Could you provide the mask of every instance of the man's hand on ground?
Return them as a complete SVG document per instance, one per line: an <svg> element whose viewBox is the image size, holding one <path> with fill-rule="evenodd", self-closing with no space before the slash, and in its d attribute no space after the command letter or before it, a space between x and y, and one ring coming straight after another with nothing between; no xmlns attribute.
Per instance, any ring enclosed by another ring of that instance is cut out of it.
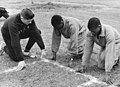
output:
<svg viewBox="0 0 120 87"><path fill-rule="evenodd" d="M106 72L106 76L104 77L102 81L105 82L110 85L114 83L111 81L110 75L111 77L110 72Z"/></svg>
<svg viewBox="0 0 120 87"><path fill-rule="evenodd" d="M51 61L52 60L55 60L56 62L56 52L53 52L52 57Z"/></svg>

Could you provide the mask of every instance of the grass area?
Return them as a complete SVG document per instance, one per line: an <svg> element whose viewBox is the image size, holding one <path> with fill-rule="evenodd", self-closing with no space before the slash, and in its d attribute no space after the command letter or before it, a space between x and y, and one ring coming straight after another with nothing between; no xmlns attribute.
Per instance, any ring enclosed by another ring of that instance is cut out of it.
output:
<svg viewBox="0 0 120 87"><path fill-rule="evenodd" d="M3 87L9 87L7 86L12 87L76 87L81 84L90 80L85 77L79 74L75 74L74 72L71 72L63 68L61 68L56 65L54 65L50 63L43 62L39 62L31 66L29 66L25 69L19 72L14 72L6 74L4 74L0 75L0 86Z"/></svg>
<svg viewBox="0 0 120 87"><path fill-rule="evenodd" d="M41 29L43 38L46 45L46 47L48 54L47 59L51 58L51 43L52 31L52 27L50 23L51 18L54 14L58 14L62 15L75 17L79 19L84 21L87 25L87 21L90 19L88 18L95 16L100 18L102 23L108 24L118 29L118 31L120 31L119 28L120 25L118 24L120 23L118 19L120 18L119 13L120 13L119 8L112 8L108 7L108 9L97 9L96 6L92 6L94 7L92 8L85 9L87 8L83 6L77 8L69 6L67 6L63 8L63 6L59 6L53 5L52 4L53 8L50 8L51 5L47 4L45 9L44 6L39 5L35 6L31 6L31 8L40 7L38 9L36 8L34 11L36 15L36 19L35 17L38 26ZM62 42L59 50L57 58L57 62L59 62L64 65L68 66L70 62L70 58L68 57L67 52L66 45L67 47L68 40L67 40L63 38L62 37ZM91 67L89 71L85 74L90 74L100 79L102 79L105 75L105 74L104 70L102 70L98 69L95 65L95 67ZM120 81L118 78L119 78L119 74L120 70L118 67L115 71L113 70L111 79L113 79L113 82ZM74 65L70 65L71 68L75 68L81 65L81 61L77 61L72 64ZM95 50L97 47L96 45L96 47Z"/></svg>

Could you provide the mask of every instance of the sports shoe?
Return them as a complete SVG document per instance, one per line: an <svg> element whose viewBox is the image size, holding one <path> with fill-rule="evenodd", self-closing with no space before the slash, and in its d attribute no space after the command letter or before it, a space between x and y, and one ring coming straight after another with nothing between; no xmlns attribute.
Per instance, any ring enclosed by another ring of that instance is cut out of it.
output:
<svg viewBox="0 0 120 87"><path fill-rule="evenodd" d="M15 66L15 71L19 71L25 68L26 64L24 61L20 61L17 66L16 68Z"/></svg>
<svg viewBox="0 0 120 87"><path fill-rule="evenodd" d="M0 42L0 56L3 55L4 52L5 42L1 41L3 42Z"/></svg>
<svg viewBox="0 0 120 87"><path fill-rule="evenodd" d="M23 52L23 55L27 57L34 58L36 58L36 55L30 52Z"/></svg>

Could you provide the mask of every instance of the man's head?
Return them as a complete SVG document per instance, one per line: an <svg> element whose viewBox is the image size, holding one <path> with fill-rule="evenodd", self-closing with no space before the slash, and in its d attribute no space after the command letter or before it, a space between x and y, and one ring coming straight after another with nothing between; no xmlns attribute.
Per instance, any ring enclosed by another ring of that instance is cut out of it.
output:
<svg viewBox="0 0 120 87"><path fill-rule="evenodd" d="M54 28L59 29L63 28L64 24L64 22L61 16L59 15L54 15L51 20L51 23Z"/></svg>
<svg viewBox="0 0 120 87"><path fill-rule="evenodd" d="M30 9L26 8L24 10L23 8L20 14L21 16L21 21L25 24L27 25L30 24L34 17L34 14Z"/></svg>
<svg viewBox="0 0 120 87"><path fill-rule="evenodd" d="M95 17L93 17L89 19L88 24L88 28L92 33L94 35L98 35L100 33L101 29L101 23L99 19Z"/></svg>

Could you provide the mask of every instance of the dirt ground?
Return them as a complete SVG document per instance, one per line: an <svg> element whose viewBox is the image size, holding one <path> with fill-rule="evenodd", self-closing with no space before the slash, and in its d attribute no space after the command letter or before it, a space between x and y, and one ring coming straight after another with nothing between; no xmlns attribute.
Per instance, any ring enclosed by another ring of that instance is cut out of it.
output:
<svg viewBox="0 0 120 87"><path fill-rule="evenodd" d="M120 20L119 22L120 16L120 0L3 0L5 1L0 1L0 5L4 7L8 10L10 15L20 12L21 9L25 7L31 8L35 14L35 20L38 27L42 32L42 36L46 46L47 54L47 59L51 59L52 56L51 51L51 45L52 31L52 27L50 23L51 18L54 14L58 14L66 16L72 16L84 21L87 25L89 18L94 16L99 17L102 23L108 24L116 28L120 31L119 26L120 28ZM76 76L76 74L74 73L68 72L70 71L61 70L61 68L54 66L50 64L47 64L43 62L41 62L31 66L24 70L19 72L15 73L4 74L0 75L0 86L3 87L75 87L80 84L86 81L88 81L88 79L80 79L85 77L80 76ZM62 42L59 51L57 55L57 62L67 67L74 69L81 66L81 59L78 59L71 63L70 58L71 57L68 53L66 48L69 40L62 38ZM4 54L0 59L0 70L2 71L6 69L8 69L18 64L10 60L6 54ZM88 72L84 73L94 76L100 80L105 76L104 70L100 70L95 66L93 66L97 64L92 62L95 62L91 60L91 62L92 66L90 68ZM119 83L120 81L120 70L119 66L113 69L111 78L114 84ZM37 54L39 59L41 52L38 46L35 44L31 51ZM25 46L27 41L28 40L23 40L21 42L23 50ZM4 23L5 19L1 17L0 22L0 27ZM26 61L31 63L32 62L37 60L28 60ZM99 47L96 45L97 46L93 49L97 51ZM0 40L2 40L1 33L0 35ZM96 53L93 57L94 58L96 57ZM19 86L14 86L17 85Z"/></svg>

